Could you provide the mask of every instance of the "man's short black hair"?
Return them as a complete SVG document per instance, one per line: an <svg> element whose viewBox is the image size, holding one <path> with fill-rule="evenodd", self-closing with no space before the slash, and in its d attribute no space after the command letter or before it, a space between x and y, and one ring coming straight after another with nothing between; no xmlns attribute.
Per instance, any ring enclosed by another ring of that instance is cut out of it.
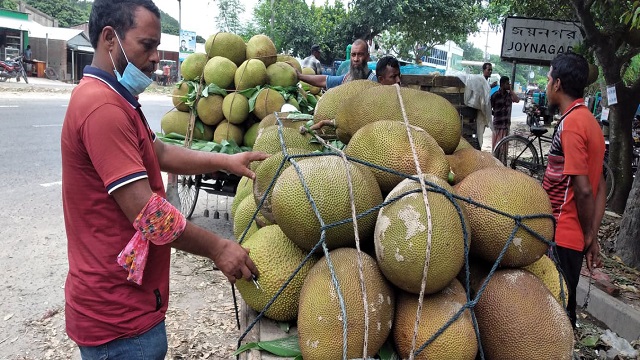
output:
<svg viewBox="0 0 640 360"><path fill-rule="evenodd" d="M398 61L395 57L388 55L384 56L378 60L376 67L376 74L377 76L381 76L385 74L387 66L400 70L400 66Z"/></svg>
<svg viewBox="0 0 640 360"><path fill-rule="evenodd" d="M311 51L312 53L317 51L320 52L320 46L316 44L314 44L313 46L312 44Z"/></svg>
<svg viewBox="0 0 640 360"><path fill-rule="evenodd" d="M507 76L501 76L500 80L499 81L500 86L501 86L505 83L509 83L509 77Z"/></svg>
<svg viewBox="0 0 640 360"><path fill-rule="evenodd" d="M89 21L89 29L90 41L94 49L97 48L99 38L102 31L106 26L111 26L117 31L119 38L124 38L127 31L134 27L135 23L135 10L141 6L150 11L160 19L160 14L159 10L152 0L95 0L93 3Z"/></svg>
<svg viewBox="0 0 640 360"><path fill-rule="evenodd" d="M482 69L483 71L485 70L489 67L492 67L492 64L488 62L486 62L482 65Z"/></svg>
<svg viewBox="0 0 640 360"><path fill-rule="evenodd" d="M560 79L563 92L575 99L583 97L584 93L584 89L587 85L588 73L589 71L588 64L585 58L578 54L571 52L558 54L551 62L551 70L550 75L553 80Z"/></svg>

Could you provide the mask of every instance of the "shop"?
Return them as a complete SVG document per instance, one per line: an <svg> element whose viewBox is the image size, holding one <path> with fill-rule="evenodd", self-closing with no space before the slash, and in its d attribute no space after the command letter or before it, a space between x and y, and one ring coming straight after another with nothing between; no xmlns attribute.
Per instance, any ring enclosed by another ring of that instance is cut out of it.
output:
<svg viewBox="0 0 640 360"><path fill-rule="evenodd" d="M9 59L13 59L21 55L24 49L27 45L29 41L29 33L32 23L28 18L28 14L16 11L4 9L0 9L0 59L6 60Z"/></svg>

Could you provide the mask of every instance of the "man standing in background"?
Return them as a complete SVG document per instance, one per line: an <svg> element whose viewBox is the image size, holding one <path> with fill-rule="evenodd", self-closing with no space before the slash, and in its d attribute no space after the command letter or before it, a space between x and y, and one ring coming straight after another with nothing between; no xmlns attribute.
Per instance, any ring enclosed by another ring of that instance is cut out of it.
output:
<svg viewBox="0 0 640 360"><path fill-rule="evenodd" d="M301 66L313 69L316 75L322 75L322 67L319 59L321 55L320 49L319 45L314 44L311 48L311 54L303 60Z"/></svg>
<svg viewBox="0 0 640 360"><path fill-rule="evenodd" d="M500 89L491 96L490 101L493 115L492 142L492 151L494 150L497 143L503 138L509 135L511 120L512 103L518 103L520 100L511 87L508 76L502 76L500 79Z"/></svg>

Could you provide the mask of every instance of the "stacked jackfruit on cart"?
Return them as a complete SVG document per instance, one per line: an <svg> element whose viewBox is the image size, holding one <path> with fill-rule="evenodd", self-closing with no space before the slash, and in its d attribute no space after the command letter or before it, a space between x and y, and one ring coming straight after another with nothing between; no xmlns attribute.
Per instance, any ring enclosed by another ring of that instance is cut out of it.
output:
<svg viewBox="0 0 640 360"><path fill-rule="evenodd" d="M546 256L555 227L547 194L534 179L505 167L464 140L459 111L445 98L427 91L381 85L365 80L353 81L326 92L316 104L313 122L325 125L317 130L304 114L280 113L280 108L269 107L273 92L262 89L256 96L242 94L240 66L234 75L235 91L248 99L255 115L266 115L259 123L252 149L273 154L269 159L250 165L256 173L255 181L240 179L231 209L236 239L250 250L250 256L261 273L254 281L236 281L239 326L238 355L250 359L265 359L275 354L291 358L316 359L389 358L470 359L571 359L573 351L573 329L563 308L566 288L552 261ZM250 55L248 41L245 64L272 56L264 53ZM265 113L256 114L261 92L265 91ZM240 145L230 137L215 143L222 146ZM215 94L225 87L217 85L206 90ZM215 47L217 34L208 40L208 48ZM277 97L279 107L289 100Z"/></svg>

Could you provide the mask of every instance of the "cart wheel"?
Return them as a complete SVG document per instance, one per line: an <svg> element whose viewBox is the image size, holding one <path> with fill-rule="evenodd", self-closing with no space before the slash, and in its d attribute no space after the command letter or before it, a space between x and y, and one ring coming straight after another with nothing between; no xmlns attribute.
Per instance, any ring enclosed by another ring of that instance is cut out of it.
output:
<svg viewBox="0 0 640 360"><path fill-rule="evenodd" d="M200 188L201 180L201 175L193 176L183 175L179 175L178 180L178 195L180 200L181 206L180 210L183 215L188 219L190 219L194 211L196 204Z"/></svg>

